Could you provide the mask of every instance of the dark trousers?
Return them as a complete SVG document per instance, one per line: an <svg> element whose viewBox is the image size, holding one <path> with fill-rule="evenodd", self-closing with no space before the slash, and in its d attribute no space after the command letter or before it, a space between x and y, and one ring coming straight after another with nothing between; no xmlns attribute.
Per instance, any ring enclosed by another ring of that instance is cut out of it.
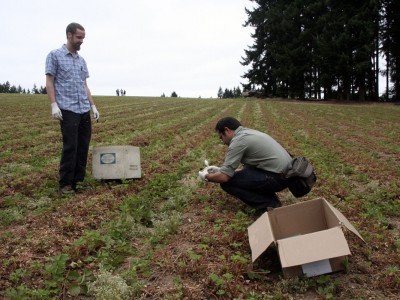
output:
<svg viewBox="0 0 400 300"><path fill-rule="evenodd" d="M269 207L274 208L280 206L280 202L276 192L282 191L283 189L287 188L287 180L283 179L280 174L265 171L255 168L245 168L235 172L234 176L227 182L221 184L221 188L228 193L238 198L246 204L256 209L265 210Z"/></svg>
<svg viewBox="0 0 400 300"><path fill-rule="evenodd" d="M77 182L83 181L85 176L89 147L91 136L91 126L90 111L86 113L80 114L65 110L62 110L63 121L60 121L63 144L59 173L59 186L62 187L69 185L75 186Z"/></svg>

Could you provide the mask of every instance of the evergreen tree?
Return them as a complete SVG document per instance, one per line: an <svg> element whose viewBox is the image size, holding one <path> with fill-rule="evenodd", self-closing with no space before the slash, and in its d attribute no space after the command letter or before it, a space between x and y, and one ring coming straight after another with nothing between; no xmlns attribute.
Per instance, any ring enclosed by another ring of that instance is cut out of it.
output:
<svg viewBox="0 0 400 300"><path fill-rule="evenodd" d="M44 88L42 85L39 90L39 93L42 94L47 94L47 90L45 85Z"/></svg>
<svg viewBox="0 0 400 300"><path fill-rule="evenodd" d="M223 98L234 98L234 94L233 91L226 88L223 94Z"/></svg>
<svg viewBox="0 0 400 300"><path fill-rule="evenodd" d="M392 0L382 0L383 5L382 9L383 13L382 30L382 50L386 57L387 67L387 79L394 84L391 92L393 99L400 101L400 1ZM389 85L387 82L387 98L389 98Z"/></svg>
<svg viewBox="0 0 400 300"><path fill-rule="evenodd" d="M221 99L222 97L223 99L223 91L221 85L218 90L217 97Z"/></svg>
<svg viewBox="0 0 400 300"><path fill-rule="evenodd" d="M268 50L266 45L273 45L268 43L268 38L272 43L271 32L268 36L266 29L268 20L265 15L269 10L268 1L255 0L257 6L251 10L245 9L248 19L243 26L250 26L254 28L254 33L250 34L255 43L245 51L245 57L242 57L241 65L249 66L250 68L242 77L248 80L248 84L242 84L245 90L251 90L257 87L264 89L272 89L276 86L275 77L272 73L274 64L273 59Z"/></svg>
<svg viewBox="0 0 400 300"><path fill-rule="evenodd" d="M1 92L5 93L9 93L10 91L10 85L9 81L6 81L3 85L3 91Z"/></svg>
<svg viewBox="0 0 400 300"><path fill-rule="evenodd" d="M242 96L242 93L239 86L233 89L233 94L234 98L238 98Z"/></svg>
<svg viewBox="0 0 400 300"><path fill-rule="evenodd" d="M332 5L331 16L336 16L335 25L336 30L335 39L333 42L335 53L334 57L336 61L337 65L334 71L338 80L338 88L339 98L350 100L357 93L359 99L364 100L365 96L367 79L372 77L374 78L374 67L372 63L374 56L375 39L378 14L378 3L374 0L368 1L350 0L345 2L331 1ZM375 83L368 82L370 85Z"/></svg>
<svg viewBox="0 0 400 300"><path fill-rule="evenodd" d="M17 93L17 89L15 85L12 85L9 90L9 93Z"/></svg>
<svg viewBox="0 0 400 300"><path fill-rule="evenodd" d="M35 94L40 94L39 90L37 88L36 84L33 85L32 93Z"/></svg>
<svg viewBox="0 0 400 300"><path fill-rule="evenodd" d="M251 35L255 43L247 49L241 63L251 68L242 77L249 81L242 86L247 90L254 86L263 93L275 96L298 98L312 97L321 98L321 91L327 97L335 96L344 99L358 98L363 100L366 95L371 98L377 98L377 85L376 59L378 51L377 47L379 11L378 0L361 1L357 0L350 0L345 2L329 0L324 1L310 0L255 0L256 6L251 10L246 10L248 18L244 26L252 26L256 31Z"/></svg>

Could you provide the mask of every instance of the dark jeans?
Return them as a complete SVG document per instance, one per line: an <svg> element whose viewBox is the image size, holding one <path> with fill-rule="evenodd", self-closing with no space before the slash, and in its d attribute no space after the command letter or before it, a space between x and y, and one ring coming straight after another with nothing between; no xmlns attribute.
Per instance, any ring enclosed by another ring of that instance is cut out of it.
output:
<svg viewBox="0 0 400 300"><path fill-rule="evenodd" d="M235 172L234 176L227 182L221 184L221 188L228 193L238 198L246 204L256 209L265 210L269 207L274 208L280 206L280 202L276 192L282 191L283 189L287 188L287 181L281 178L280 174L265 171L255 168L245 168Z"/></svg>
<svg viewBox="0 0 400 300"><path fill-rule="evenodd" d="M69 185L75 186L77 182L83 181L85 176L89 147L91 136L91 126L90 111L83 114L74 113L66 110L62 110L63 121L60 121L63 143L62 154L60 164L59 177L59 186L62 187Z"/></svg>

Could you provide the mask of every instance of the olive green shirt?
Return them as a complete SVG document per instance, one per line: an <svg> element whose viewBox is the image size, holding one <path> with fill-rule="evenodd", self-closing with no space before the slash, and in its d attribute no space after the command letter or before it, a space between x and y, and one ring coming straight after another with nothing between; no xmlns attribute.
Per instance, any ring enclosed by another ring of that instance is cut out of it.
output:
<svg viewBox="0 0 400 300"><path fill-rule="evenodd" d="M269 135L256 130L251 129L240 126L236 130L228 148L224 163L219 171L231 177L233 176L236 169L242 164L246 167L247 166L258 168L267 171L277 173L281 173L285 172L292 159L289 153L275 140Z"/></svg>

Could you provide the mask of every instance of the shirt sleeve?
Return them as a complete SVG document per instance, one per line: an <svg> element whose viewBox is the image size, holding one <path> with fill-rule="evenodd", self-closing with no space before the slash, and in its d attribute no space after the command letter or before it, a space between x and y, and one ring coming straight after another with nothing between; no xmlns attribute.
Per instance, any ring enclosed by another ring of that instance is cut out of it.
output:
<svg viewBox="0 0 400 300"><path fill-rule="evenodd" d="M240 140L236 140L238 141L232 141L228 149L223 166L220 168L220 172L221 172L231 177L234 175L235 171L240 165L244 154L247 148L247 146Z"/></svg>
<svg viewBox="0 0 400 300"><path fill-rule="evenodd" d="M45 70L45 75L50 75L55 76L56 74L56 68L57 64L55 59L54 57L54 53L52 52L50 53L49 53L46 59Z"/></svg>

